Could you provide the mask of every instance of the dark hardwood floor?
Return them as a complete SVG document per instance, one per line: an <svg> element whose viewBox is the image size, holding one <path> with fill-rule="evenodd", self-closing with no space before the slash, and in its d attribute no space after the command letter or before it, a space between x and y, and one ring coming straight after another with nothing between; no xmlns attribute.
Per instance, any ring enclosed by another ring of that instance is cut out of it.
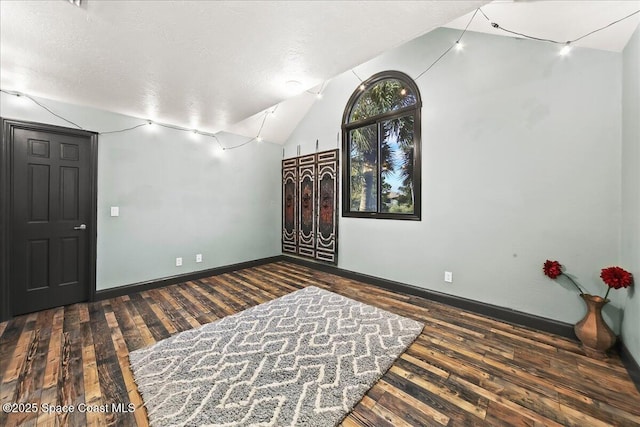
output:
<svg viewBox="0 0 640 427"><path fill-rule="evenodd" d="M379 288L285 262L277 262L217 276L94 303L78 304L21 316L0 324L0 402L59 405L88 405L95 411L67 413L44 412L0 413L0 426L110 425L127 426L147 426L146 414L128 364L128 353L180 332L240 311L309 285L317 286L426 323L425 330L343 421L343 426L460 426L476 425L499 426L640 426L640 395L617 356L601 361L587 357L576 342L560 337L512 325L420 298L386 291ZM106 405L121 404L120 412L99 412ZM126 412L129 402L135 410Z"/></svg>

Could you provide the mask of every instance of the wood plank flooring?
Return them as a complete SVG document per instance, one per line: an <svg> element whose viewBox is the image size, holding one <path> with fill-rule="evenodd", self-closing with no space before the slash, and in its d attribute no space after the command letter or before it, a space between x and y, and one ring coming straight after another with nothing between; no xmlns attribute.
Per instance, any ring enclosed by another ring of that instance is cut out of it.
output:
<svg viewBox="0 0 640 427"><path fill-rule="evenodd" d="M0 413L0 426L147 426L146 413L129 367L128 353L178 333L218 319L310 285L317 286L425 323L424 331L343 421L343 426L582 426L640 426L640 395L617 356L601 362L587 357L576 342L556 336L504 323L424 299L392 292L286 262L278 262L221 275L94 303L78 304L21 316L0 324L0 403L23 403L20 413ZM38 406L88 405L92 411L54 412L32 411L34 404ZM103 411L110 404L120 404L119 411Z"/></svg>

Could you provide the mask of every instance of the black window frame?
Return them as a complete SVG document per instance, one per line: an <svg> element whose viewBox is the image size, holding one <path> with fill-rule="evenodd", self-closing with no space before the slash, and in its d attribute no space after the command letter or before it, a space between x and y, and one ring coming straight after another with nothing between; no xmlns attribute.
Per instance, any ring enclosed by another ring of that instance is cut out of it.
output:
<svg viewBox="0 0 640 427"><path fill-rule="evenodd" d="M372 76L357 87L347 102L343 115L342 124L342 217L406 220L421 221L421 111L422 105L420 93L418 87L412 78L406 74L399 71L383 71ZM414 213L401 213L381 212L381 164L380 160L381 140L379 128L381 122L408 116L413 111L414 122L413 135L413 179ZM378 170L376 179L377 183L376 199L377 211L373 212L351 211L351 180L350 131L375 124L378 129L377 135ZM380 114L355 122L350 122L350 117L353 109L362 95L381 80L399 80L415 95L416 101L414 105Z"/></svg>

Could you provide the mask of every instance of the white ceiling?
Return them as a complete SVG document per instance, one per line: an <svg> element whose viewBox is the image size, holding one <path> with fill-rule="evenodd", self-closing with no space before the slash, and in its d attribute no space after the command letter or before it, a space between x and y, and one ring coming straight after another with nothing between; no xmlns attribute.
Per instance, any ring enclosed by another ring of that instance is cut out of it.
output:
<svg viewBox="0 0 640 427"><path fill-rule="evenodd" d="M575 1L501 0L486 6L487 1L130 1L84 0L80 9L65 0L33 1L0 0L0 88L42 97L210 132L225 130L251 137L256 136L266 112L278 105L276 114L268 116L261 135L268 141L283 143L316 99L312 93L325 81L409 40L447 23L454 28L464 28L473 10L480 6L491 19L505 27L529 34L563 41L578 37L640 8L640 1ZM638 24L639 15L575 44L581 46L620 51ZM496 32L484 18L478 14L469 29L475 31ZM291 90L285 83L290 80L300 81L300 87Z"/></svg>
<svg viewBox="0 0 640 427"><path fill-rule="evenodd" d="M293 79L301 82L298 92L317 86L322 82L480 6L487 1L112 1L84 0L80 8L64 0L38 1L4 1L0 2L0 88L102 109L180 126L213 132L225 129L293 95L285 83ZM292 129L283 132L263 133L264 139L282 143ZM303 104L293 111L306 110ZM256 136L255 127L248 135Z"/></svg>
<svg viewBox="0 0 640 427"><path fill-rule="evenodd" d="M499 0L482 7L482 11L494 22L507 29L516 31L531 36L564 42L574 40L596 29L603 27L640 9L640 1L635 0L615 1L611 0L601 1L575 1ZM573 46L621 52L640 22L640 13L625 20L573 43ZM481 14L477 13L468 30L512 37L517 37L496 28ZM472 16L473 11L444 26L463 30Z"/></svg>

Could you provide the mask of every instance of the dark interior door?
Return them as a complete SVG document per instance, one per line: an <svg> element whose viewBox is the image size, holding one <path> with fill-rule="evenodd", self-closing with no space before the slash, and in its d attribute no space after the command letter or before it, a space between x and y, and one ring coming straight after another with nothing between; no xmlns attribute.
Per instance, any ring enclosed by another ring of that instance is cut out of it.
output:
<svg viewBox="0 0 640 427"><path fill-rule="evenodd" d="M10 175L9 260L9 285L11 312L15 315L88 300L92 292L92 268L93 256L91 234L95 234L95 223L93 219L94 175L93 154L95 150L95 134L74 131L64 132L62 128L25 126L14 126L4 134L8 139L11 171Z"/></svg>

